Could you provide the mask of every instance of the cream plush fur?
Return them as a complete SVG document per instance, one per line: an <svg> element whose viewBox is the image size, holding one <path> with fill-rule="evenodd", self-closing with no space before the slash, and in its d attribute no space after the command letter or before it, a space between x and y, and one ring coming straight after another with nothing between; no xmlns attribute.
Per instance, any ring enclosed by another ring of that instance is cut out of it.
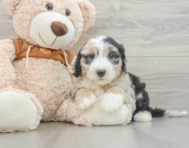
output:
<svg viewBox="0 0 189 148"><path fill-rule="evenodd" d="M21 60L15 61L15 48L12 39L0 40L0 117L0 132L4 132L27 131L36 129L40 121L65 121L72 122L76 124L86 125L90 125L81 110L77 109L75 105L69 97L70 88L72 87L72 79L67 67L63 65L60 61L56 61L51 59L43 59L45 58L38 59L29 57L28 62L28 68L26 68L26 58ZM3 2L13 17L13 23L17 34L28 42L34 45L39 45L43 47L42 42L34 39L39 34L32 34L30 30L37 31L42 31L43 38L46 43L48 48L65 50L69 50L79 39L82 33L87 30L94 23L95 17L95 7L87 0L6 0ZM49 13L55 16L52 21L59 21L68 25L71 23L74 27L68 27L69 40L66 40L65 36L58 37L55 43L54 41L55 35L50 32L50 26L45 26L46 22L48 22ZM39 24L44 23L45 29L46 30L38 30L41 26L38 28L36 21L31 25L34 19L39 16L47 17L45 18L40 18ZM53 6L53 10L48 11L46 6L49 2ZM69 10L70 15L66 16L65 10ZM46 15L39 15L45 13L46 11ZM35 29L31 27L37 27ZM59 16L56 15L58 12ZM57 19L64 18L61 20ZM51 46L51 44L56 46Z"/></svg>

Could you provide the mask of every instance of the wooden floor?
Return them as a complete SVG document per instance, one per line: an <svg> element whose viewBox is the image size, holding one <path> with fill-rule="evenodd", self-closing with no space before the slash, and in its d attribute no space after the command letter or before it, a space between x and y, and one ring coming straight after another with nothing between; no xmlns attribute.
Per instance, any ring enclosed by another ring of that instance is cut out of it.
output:
<svg viewBox="0 0 189 148"><path fill-rule="evenodd" d="M0 148L189 148L189 116L184 118L175 119L171 118L156 119L150 123L132 123L126 126L120 126L90 127L86 127L78 126L67 123L42 123L37 130L31 132L19 133L0 134Z"/></svg>
<svg viewBox="0 0 189 148"><path fill-rule="evenodd" d="M147 83L147 87L151 100L151 105L161 107L168 109L189 110L189 0L89 0L96 6L97 12L97 17L95 25L86 33L83 34L80 41L70 50L76 54L81 47L89 38L101 35L106 35L112 37L125 46L128 63L127 64L129 71L141 77L141 79ZM140 124L142 123L133 123L127 126L121 127L82 127L64 123L42 123L37 130L29 133L0 134L0 148L8 148L12 147L17 148L23 147L27 148L58 147L73 148L71 147L93 148L117 148L121 147L128 148L137 147L152 148L156 147L167 148L189 148L189 116L179 119L157 119L150 123ZM16 36L12 23L12 17L8 14L6 9L2 5L0 0L0 39L11 38Z"/></svg>

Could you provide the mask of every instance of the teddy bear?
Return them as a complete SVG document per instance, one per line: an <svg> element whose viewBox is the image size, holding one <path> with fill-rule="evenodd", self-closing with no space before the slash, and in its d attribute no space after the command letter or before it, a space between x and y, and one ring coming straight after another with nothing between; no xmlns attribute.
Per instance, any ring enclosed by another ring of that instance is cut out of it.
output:
<svg viewBox="0 0 189 148"><path fill-rule="evenodd" d="M71 99L69 94L73 84L73 80L72 75L69 69L74 63L75 56L68 50L79 40L82 33L88 30L94 23L96 14L95 7L87 0L4 0L4 3L13 18L13 24L18 37L11 39L0 40L0 122L0 132L9 132L28 131L36 129L41 121L48 122L48 121L71 122L80 125L92 125L95 119L90 119L90 113L87 113L77 108L73 100ZM121 120L120 123L126 123ZM116 120L113 117L112 120Z"/></svg>
<svg viewBox="0 0 189 148"><path fill-rule="evenodd" d="M86 123L81 111L76 108L72 100L69 99L69 91L72 86L72 78L68 70L68 65L71 65L74 60L74 55L68 51L79 39L82 33L88 30L94 23L96 14L95 7L87 0L4 0L4 3L13 18L13 24L18 37L13 39L0 40L0 124L0 131L4 132L27 131L36 129L40 122L41 121L65 121L85 125Z"/></svg>

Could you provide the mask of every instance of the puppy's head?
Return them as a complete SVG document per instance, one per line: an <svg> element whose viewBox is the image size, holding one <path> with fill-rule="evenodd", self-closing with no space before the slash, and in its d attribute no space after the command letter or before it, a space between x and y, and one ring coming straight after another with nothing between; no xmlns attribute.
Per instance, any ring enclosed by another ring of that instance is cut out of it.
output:
<svg viewBox="0 0 189 148"><path fill-rule="evenodd" d="M90 40L83 46L78 55L77 58L75 66L75 74L74 72L75 77L84 77L98 85L106 85L110 83L114 80L119 77L122 72L126 72L126 62L125 51L122 45L118 44L116 41L111 38L105 36L101 36Z"/></svg>

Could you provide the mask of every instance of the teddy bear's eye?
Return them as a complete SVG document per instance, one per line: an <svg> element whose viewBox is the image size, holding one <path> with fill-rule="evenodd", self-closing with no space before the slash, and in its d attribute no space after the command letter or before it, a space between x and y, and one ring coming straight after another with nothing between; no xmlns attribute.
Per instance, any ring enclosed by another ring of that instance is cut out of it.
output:
<svg viewBox="0 0 189 148"><path fill-rule="evenodd" d="M53 5L49 3L49 4L46 5L46 9L49 11L53 10Z"/></svg>
<svg viewBox="0 0 189 148"><path fill-rule="evenodd" d="M66 16L70 15L70 12L67 8L65 11Z"/></svg>

